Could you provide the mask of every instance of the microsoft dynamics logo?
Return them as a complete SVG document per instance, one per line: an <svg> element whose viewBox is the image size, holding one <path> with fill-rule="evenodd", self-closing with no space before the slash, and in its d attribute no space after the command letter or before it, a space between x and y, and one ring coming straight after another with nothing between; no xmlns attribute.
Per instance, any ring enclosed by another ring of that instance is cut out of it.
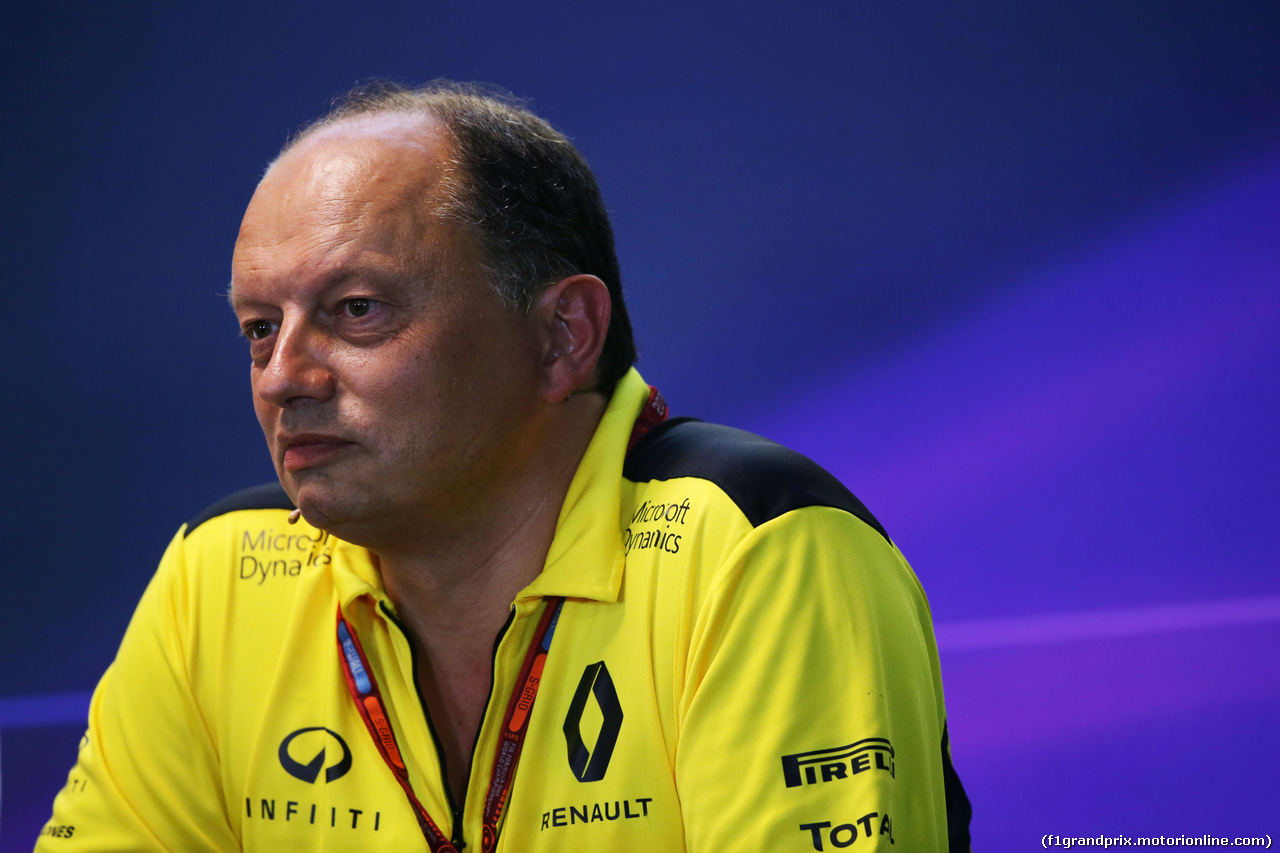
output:
<svg viewBox="0 0 1280 853"><path fill-rule="evenodd" d="M568 759L571 770L579 782L594 782L604 778L620 731L623 715L613 681L604 662L600 661L585 668L563 724L568 750ZM589 698L593 698L603 718L596 738L594 749L588 750L583 740L580 726Z"/></svg>
<svg viewBox="0 0 1280 853"><path fill-rule="evenodd" d="M296 730L285 737L279 746L278 757L282 768L292 776L313 785L318 779L323 768L326 783L334 781L350 771L352 764L351 751L342 737L335 732L324 727L309 727ZM328 750L335 740L341 751L341 758L325 768ZM302 760L294 757L300 755Z"/></svg>

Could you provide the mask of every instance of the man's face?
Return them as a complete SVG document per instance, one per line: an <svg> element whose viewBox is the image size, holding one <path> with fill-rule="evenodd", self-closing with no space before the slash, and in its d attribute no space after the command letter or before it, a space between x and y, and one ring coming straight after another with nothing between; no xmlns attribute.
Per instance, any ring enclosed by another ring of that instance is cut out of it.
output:
<svg viewBox="0 0 1280 853"><path fill-rule="evenodd" d="M444 169L441 137L421 120L392 116L355 119L315 133L282 157L262 181L244 217L233 259L232 303L250 347L254 405L282 484L308 520L354 542L373 545L484 512L486 500L522 467L540 438L537 341L529 321L508 310L483 280L474 246L457 228L434 218Z"/></svg>

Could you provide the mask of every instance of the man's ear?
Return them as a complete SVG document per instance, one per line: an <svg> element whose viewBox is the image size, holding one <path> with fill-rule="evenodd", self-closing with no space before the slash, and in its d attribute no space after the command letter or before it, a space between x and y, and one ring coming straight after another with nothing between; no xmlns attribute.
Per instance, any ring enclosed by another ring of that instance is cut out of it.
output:
<svg viewBox="0 0 1280 853"><path fill-rule="evenodd" d="M542 348L541 381L542 398L549 403L560 403L576 391L592 390L592 375L601 354L609 325L611 301L606 285L596 276L581 274L562 279L544 288L536 297L530 311L530 319L536 323Z"/></svg>

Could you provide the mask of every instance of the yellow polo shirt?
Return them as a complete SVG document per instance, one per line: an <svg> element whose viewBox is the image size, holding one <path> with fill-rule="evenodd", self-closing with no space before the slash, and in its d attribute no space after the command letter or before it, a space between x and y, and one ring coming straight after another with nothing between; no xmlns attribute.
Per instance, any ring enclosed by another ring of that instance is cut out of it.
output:
<svg viewBox="0 0 1280 853"><path fill-rule="evenodd" d="M36 850L426 850L411 807L356 711L341 670L334 630L338 606L357 633L377 678L416 794L443 832L478 852L483 809L504 712L547 597L565 596L497 846L499 851L666 851L948 849L948 804L956 849L967 849L967 804L950 768L938 661L926 598L911 570L872 516L841 485L807 459L747 433L687 420L667 421L625 456L627 438L649 390L634 369L621 381L570 486L543 572L517 596L494 654L494 688L476 745L465 803L451 804L436 740L416 685L413 652L368 552L301 523L287 525L289 503L277 485L239 493L178 532L141 601L114 662L94 692L86 738Z"/></svg>

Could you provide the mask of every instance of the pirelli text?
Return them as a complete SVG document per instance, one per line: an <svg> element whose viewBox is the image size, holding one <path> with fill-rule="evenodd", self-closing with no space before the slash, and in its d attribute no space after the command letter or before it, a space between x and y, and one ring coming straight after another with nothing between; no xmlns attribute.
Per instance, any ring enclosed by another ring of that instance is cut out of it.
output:
<svg viewBox="0 0 1280 853"><path fill-rule="evenodd" d="M1063 836L1047 834L1042 837L1042 847L1046 848L1103 847L1257 847L1270 850L1271 844L1271 835L1248 837L1217 836L1213 835L1191 836L1182 835L1172 836L1139 837L1119 836Z"/></svg>

